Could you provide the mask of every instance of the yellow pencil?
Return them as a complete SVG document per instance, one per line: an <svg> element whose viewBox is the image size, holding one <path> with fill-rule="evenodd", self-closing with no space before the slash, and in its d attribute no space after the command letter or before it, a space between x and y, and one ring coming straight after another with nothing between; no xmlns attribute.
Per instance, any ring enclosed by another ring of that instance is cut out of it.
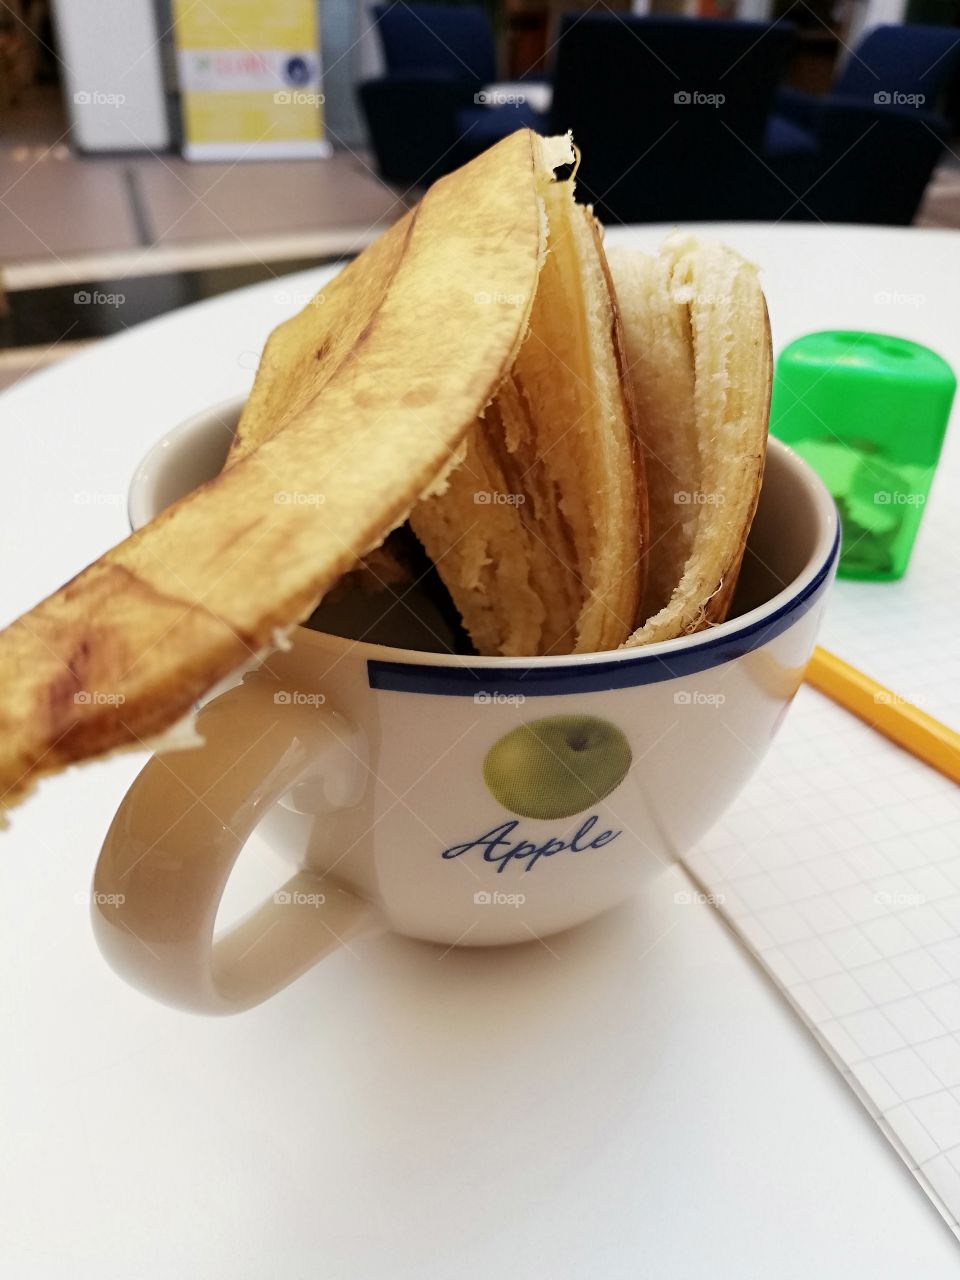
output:
<svg viewBox="0 0 960 1280"><path fill-rule="evenodd" d="M923 711L824 649L817 647L806 669L806 681L895 743L955 782L960 782L960 735Z"/></svg>

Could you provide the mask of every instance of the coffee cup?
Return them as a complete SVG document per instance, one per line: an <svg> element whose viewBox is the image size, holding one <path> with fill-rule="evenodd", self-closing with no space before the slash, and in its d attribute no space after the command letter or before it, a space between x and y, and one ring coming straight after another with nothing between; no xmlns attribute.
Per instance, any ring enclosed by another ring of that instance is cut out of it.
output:
<svg viewBox="0 0 960 1280"><path fill-rule="evenodd" d="M194 726L204 745L162 750L149 761L122 801L102 847L91 897L95 935L106 960L125 980L164 1002L199 1013L231 1013L258 1004L360 933L383 929L444 947L522 944L576 926L615 906L685 853L726 810L758 767L802 679L837 563L839 540L835 506L816 474L791 450L771 437L763 486L730 619L703 632L638 649L542 658L485 658L450 651L440 623L400 590L390 611L403 621L390 630L360 621L347 636L299 626L210 695L198 709ZM221 467L241 405L232 402L201 413L163 437L137 468L129 493L130 522L137 528ZM217 932L218 907L235 863L255 828L291 865L290 877L234 927Z"/></svg>

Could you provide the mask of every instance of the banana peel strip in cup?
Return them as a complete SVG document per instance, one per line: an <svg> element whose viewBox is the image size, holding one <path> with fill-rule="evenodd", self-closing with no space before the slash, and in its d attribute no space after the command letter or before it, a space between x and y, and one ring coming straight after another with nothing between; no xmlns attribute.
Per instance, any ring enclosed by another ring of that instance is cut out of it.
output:
<svg viewBox="0 0 960 1280"><path fill-rule="evenodd" d="M406 520L435 564L479 653L519 655L591 652L670 638L722 620L729 604L762 478L769 398L771 339L755 269L729 250L674 236L655 257L618 249L607 259L593 215L574 201L574 179L554 176L575 163L572 141L522 130L431 187L420 203L326 285L321 295L271 334L223 473L180 500L0 633L0 806L11 808L46 774L113 751L171 744L203 694L309 616L326 593ZM322 502L281 502L278 493L322 494ZM711 502L677 500L680 493L711 494Z"/></svg>

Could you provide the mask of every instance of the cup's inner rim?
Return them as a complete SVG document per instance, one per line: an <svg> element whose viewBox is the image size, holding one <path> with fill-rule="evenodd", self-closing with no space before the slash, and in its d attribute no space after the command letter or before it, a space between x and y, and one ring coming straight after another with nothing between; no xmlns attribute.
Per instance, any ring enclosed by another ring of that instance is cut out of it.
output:
<svg viewBox="0 0 960 1280"><path fill-rule="evenodd" d="M768 457L773 452L787 469L792 484L806 488L821 519L813 550L799 573L768 600L737 617L695 633L642 646L579 654L539 656L483 656L410 649L344 637L297 624L279 630L296 632L297 642L339 654L347 653L374 661L420 665L509 670L576 665L666 657L679 651L692 652L721 640L730 640L768 618L782 615L797 598L809 595L812 589L826 578L840 548L840 525L834 502L819 476L795 451L774 436L768 436ZM147 505L140 490L149 483L157 483L158 472L176 455L171 446L185 436L197 435L213 425L222 431L228 419L237 417L244 402L243 397L222 402L171 429L148 451L136 469L129 488L128 508L134 525L133 512Z"/></svg>

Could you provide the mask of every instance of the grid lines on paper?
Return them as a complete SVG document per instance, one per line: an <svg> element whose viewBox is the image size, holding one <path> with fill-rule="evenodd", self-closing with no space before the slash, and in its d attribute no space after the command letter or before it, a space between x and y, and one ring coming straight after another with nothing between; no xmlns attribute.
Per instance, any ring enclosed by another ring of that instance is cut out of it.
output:
<svg viewBox="0 0 960 1280"><path fill-rule="evenodd" d="M960 1231L960 795L954 785L815 692L804 687L756 781L684 862L796 1009L955 1230Z"/></svg>

